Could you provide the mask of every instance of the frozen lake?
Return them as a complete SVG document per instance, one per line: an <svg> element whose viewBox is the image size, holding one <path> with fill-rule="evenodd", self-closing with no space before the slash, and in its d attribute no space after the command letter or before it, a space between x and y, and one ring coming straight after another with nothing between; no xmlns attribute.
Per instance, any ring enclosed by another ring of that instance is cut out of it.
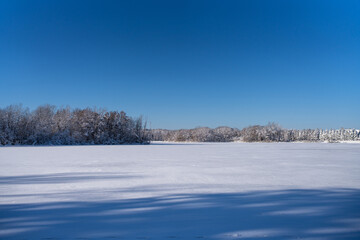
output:
<svg viewBox="0 0 360 240"><path fill-rule="evenodd" d="M225 239L360 239L360 144L288 143L157 143L149 145L37 147L0 147L0 239Z"/></svg>

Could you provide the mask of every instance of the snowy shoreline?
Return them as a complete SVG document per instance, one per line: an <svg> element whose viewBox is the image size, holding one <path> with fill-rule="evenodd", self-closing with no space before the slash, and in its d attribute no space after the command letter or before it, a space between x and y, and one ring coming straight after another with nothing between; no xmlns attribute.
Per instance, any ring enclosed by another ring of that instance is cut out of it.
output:
<svg viewBox="0 0 360 240"><path fill-rule="evenodd" d="M197 143L197 144L202 143L206 144L207 143L209 144L214 143L226 144L229 143L245 143L243 144L250 143L248 144L255 143L263 143L267 144L276 143L345 143L360 144L360 141L339 141L335 142L323 141L313 141L315 142L307 141L302 141L284 142L264 142L266 141L258 142L249 142L241 141L225 142L194 142L186 141L182 142L170 141L151 141L150 144L159 144L164 143L179 144L183 144L181 143L188 144L192 144Z"/></svg>
<svg viewBox="0 0 360 240"><path fill-rule="evenodd" d="M333 144L360 144L360 141L336 141L332 142L326 141L303 141L281 142L271 142L261 141L247 142L243 141L223 142L206 142L178 141L152 141L149 143L145 143L141 144L137 143L129 144L116 144L110 145L105 144L103 145L99 144L95 144L61 145L55 145L57 144L51 145L0 145L0 148L13 147L65 147L92 146L96 147L107 146L143 146L150 145L171 144L177 145L184 144L231 144L235 143L242 144L300 144L304 143L308 144L312 143Z"/></svg>

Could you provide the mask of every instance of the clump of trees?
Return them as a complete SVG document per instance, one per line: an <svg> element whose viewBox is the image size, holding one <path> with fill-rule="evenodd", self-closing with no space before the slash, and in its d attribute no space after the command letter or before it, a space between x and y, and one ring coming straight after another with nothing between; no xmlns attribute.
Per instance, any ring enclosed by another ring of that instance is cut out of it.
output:
<svg viewBox="0 0 360 240"><path fill-rule="evenodd" d="M322 142L326 141L330 142L347 141L360 141L360 130L352 129L322 130L323 129L305 129L301 130L285 129L274 123L270 123L265 126L256 125L247 127L241 130L236 128L222 127L213 129L207 128L184 129L178 130L169 130L159 129L151 130L151 139L155 141L187 141L191 142L195 141L200 142L229 142L233 141L256 142L293 142L297 141Z"/></svg>
<svg viewBox="0 0 360 240"><path fill-rule="evenodd" d="M136 143L149 143L150 139L146 126L141 117L137 118L132 118L126 115L125 112L109 111L87 108L83 109L57 108L55 106L47 105L41 106L32 111L19 105L12 105L0 110L0 145L69 145L92 144L113 144Z"/></svg>
<svg viewBox="0 0 360 240"><path fill-rule="evenodd" d="M334 130L332 129L328 130L318 129L305 129L301 130L291 129L285 129L274 123L271 123L265 126L261 126L257 125L248 127L241 130L241 134L239 139L248 142L292 142L297 141L322 142L329 141L327 142L350 141L360 141L360 130L354 129L345 129L343 128Z"/></svg>
<svg viewBox="0 0 360 240"><path fill-rule="evenodd" d="M151 130L151 139L155 141L175 141L182 142L180 141L201 142L229 142L234 141L235 138L240 136L240 130L235 128L225 127L220 127L213 129L206 127L198 127L200 128L190 129L173 130L157 129Z"/></svg>

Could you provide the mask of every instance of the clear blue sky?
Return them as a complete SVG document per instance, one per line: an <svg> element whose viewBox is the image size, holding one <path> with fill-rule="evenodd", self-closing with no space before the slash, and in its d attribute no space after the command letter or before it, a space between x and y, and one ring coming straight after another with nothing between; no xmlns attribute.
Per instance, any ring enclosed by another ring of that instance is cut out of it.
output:
<svg viewBox="0 0 360 240"><path fill-rule="evenodd" d="M270 121L274 121L288 128L328 128L351 127L360 128L360 1L299 0L269 1L245 0L227 1L65 1L22 1L0 1L0 107L20 103L31 109L46 103L59 106L84 107L103 107L109 110L123 110L133 116L144 115L151 123L152 128L190 128L200 126L214 127L224 125L241 128L253 124L265 124Z"/></svg>

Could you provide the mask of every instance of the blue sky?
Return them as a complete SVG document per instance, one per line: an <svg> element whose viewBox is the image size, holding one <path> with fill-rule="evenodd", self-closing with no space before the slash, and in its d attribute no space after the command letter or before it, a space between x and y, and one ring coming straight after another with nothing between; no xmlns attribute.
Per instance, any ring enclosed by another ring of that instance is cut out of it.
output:
<svg viewBox="0 0 360 240"><path fill-rule="evenodd" d="M215 127L225 125L241 128L249 125L276 122L286 128L319 128L360 127L360 1L305 1L263 1L257 0L239 1L23 1L0 1L0 107L20 103L31 109L43 104L77 107L103 107L109 110L123 110L133 116L143 115L150 122L152 128L191 128L199 126Z"/></svg>

